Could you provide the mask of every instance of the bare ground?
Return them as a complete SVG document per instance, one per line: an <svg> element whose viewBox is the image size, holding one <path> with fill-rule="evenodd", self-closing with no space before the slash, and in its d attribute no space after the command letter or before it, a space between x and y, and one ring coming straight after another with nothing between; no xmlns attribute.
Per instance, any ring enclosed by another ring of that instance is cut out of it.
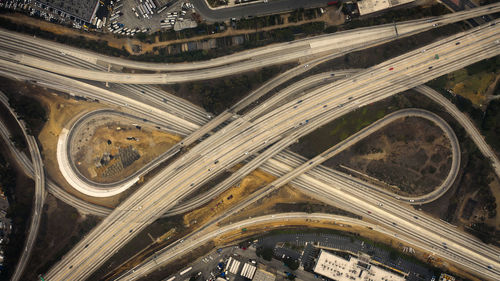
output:
<svg viewBox="0 0 500 281"><path fill-rule="evenodd" d="M451 154L449 141L439 127L426 120L419 118L406 118L397 120L363 140L348 150L342 153L327 163L330 167L336 167L343 165L381 181L392 187L391 191L403 195L422 195L432 191L446 178L451 166Z"/></svg>
<svg viewBox="0 0 500 281"><path fill-rule="evenodd" d="M68 184L60 172L57 160L57 143L59 135L63 127L75 117L81 114L98 109L110 108L96 102L78 101L68 98L64 95L59 95L44 89L39 88L39 92L33 93L44 106L47 110L48 114L48 120L38 136L42 151L42 155L47 175L49 177L68 192L87 201L105 206L112 207L118 203L119 196L104 198L91 197L80 193Z"/></svg>
<svg viewBox="0 0 500 281"><path fill-rule="evenodd" d="M130 125L134 120L127 122L124 119L120 121L111 122L97 128L90 128L94 130L90 139L81 140L78 144L79 149L75 158L75 165L83 175L94 181L103 182L114 182L127 177L148 163L167 150L180 140L180 136L171 134L143 126L139 129ZM103 173L110 164L101 167L102 169L97 168L96 165L104 154L108 153L115 156L119 153L119 148L126 148L130 146L139 153L140 158L127 167L125 167L118 173L108 176L104 176Z"/></svg>

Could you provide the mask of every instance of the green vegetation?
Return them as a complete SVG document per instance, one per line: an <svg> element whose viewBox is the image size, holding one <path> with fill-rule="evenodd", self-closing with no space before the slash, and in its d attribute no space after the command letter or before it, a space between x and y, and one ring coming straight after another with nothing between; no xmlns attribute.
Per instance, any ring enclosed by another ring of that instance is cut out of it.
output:
<svg viewBox="0 0 500 281"><path fill-rule="evenodd" d="M237 29L257 29L271 26L280 25L284 23L284 21L281 15L269 15L271 16L256 17L249 19L241 19L235 22L236 28Z"/></svg>
<svg viewBox="0 0 500 281"><path fill-rule="evenodd" d="M488 106L484 116L484 119L482 125L482 131L487 141L496 151L500 151L500 100L492 100Z"/></svg>
<svg viewBox="0 0 500 281"><path fill-rule="evenodd" d="M436 4L429 7L420 7L420 6L403 9L396 9L387 11L382 14L375 17L363 17L353 20L343 26L347 29L349 29L370 26L390 23L403 21L415 19L420 19L426 17L437 16L447 14L451 12L444 5L440 4Z"/></svg>
<svg viewBox="0 0 500 281"><path fill-rule="evenodd" d="M207 0L208 3L210 7L218 7L224 5L226 5L228 1L229 0Z"/></svg>
<svg viewBox="0 0 500 281"><path fill-rule="evenodd" d="M342 141L351 135L355 133L391 112L397 110L397 108L393 106L388 107L375 105L368 110L368 107L364 107L349 113L325 125L306 136L301 138L298 143L292 146L292 150L293 150L308 158L311 158L321 153L333 145Z"/></svg>
<svg viewBox="0 0 500 281"><path fill-rule="evenodd" d="M18 134L14 134L16 135L11 136L10 140L14 143L15 147L19 150L23 150L27 148L26 140L25 140L23 135Z"/></svg>
<svg viewBox="0 0 500 281"><path fill-rule="evenodd" d="M269 247L260 247L256 249L256 254L258 257L262 257L263 259L267 261L271 261L273 257L273 249Z"/></svg>
<svg viewBox="0 0 500 281"><path fill-rule="evenodd" d="M6 159L4 155L0 153L0 186L8 199L9 203L9 208L7 212L7 217L11 219L13 226L11 234L9 236L9 243L6 245L4 255L4 268L0 273L0 280L8 280L10 275L13 273L19 257L22 252L26 234L27 221L30 217L32 192L24 190L17 189L17 172Z"/></svg>
<svg viewBox="0 0 500 281"><path fill-rule="evenodd" d="M282 260L284 264L292 270L297 270L299 266L299 262L295 259L288 257L286 257Z"/></svg>
<svg viewBox="0 0 500 281"><path fill-rule="evenodd" d="M243 96L249 93L252 89L270 79L281 71L281 67L267 67L259 71L246 74L223 78L210 81L202 81L182 84L178 89L189 92L191 96L200 97L202 106L208 111L216 114L220 113L232 105Z"/></svg>
<svg viewBox="0 0 500 281"><path fill-rule="evenodd" d="M24 95L20 95L11 91L11 90L4 91L5 95L9 98L9 102L10 106L14 109L20 119L26 123L28 134L33 135L38 135L39 131L47 119L46 118L46 111L37 100L31 97ZM19 139L14 139L15 143L19 143Z"/></svg>
<svg viewBox="0 0 500 281"><path fill-rule="evenodd" d="M427 83L432 87L443 92L444 91L449 91L469 100L472 104L479 105L483 104L486 98L485 94L487 89L495 79L496 75L500 72L500 55L492 58L484 60L468 66L467 67L442 76ZM493 94L500 89L498 86ZM459 102L464 103L464 100Z"/></svg>

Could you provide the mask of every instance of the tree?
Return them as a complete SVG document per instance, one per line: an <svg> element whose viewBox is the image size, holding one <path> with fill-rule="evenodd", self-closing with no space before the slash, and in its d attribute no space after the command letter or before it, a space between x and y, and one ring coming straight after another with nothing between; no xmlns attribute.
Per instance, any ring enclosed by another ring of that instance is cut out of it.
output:
<svg viewBox="0 0 500 281"><path fill-rule="evenodd" d="M299 265L299 262L296 260L292 258L288 257L284 258L286 259L283 259L284 264L291 269L294 270L298 269Z"/></svg>

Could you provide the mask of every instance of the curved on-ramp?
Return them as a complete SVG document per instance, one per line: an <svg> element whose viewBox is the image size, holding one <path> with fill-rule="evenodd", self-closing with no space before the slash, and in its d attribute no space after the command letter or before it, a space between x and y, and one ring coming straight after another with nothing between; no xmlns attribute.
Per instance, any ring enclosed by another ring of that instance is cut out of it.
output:
<svg viewBox="0 0 500 281"><path fill-rule="evenodd" d="M139 176L135 174L123 180L116 183L107 184L94 182L86 178L78 172L70 156L69 150L72 137L72 133L76 127L85 120L87 116L92 117L102 111L94 111L74 119L79 120L72 124L71 128L64 127L59 135L57 143L57 160L61 174L70 185L78 191L89 196L98 197L107 197L116 195L126 190L133 185L139 180ZM107 112L111 110L105 110L101 112Z"/></svg>

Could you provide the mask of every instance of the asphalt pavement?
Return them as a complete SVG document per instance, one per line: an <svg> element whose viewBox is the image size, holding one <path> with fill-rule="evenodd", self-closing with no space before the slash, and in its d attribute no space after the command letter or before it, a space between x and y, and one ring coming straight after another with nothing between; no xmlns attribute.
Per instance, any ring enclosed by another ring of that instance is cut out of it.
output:
<svg viewBox="0 0 500 281"><path fill-rule="evenodd" d="M192 0L190 1L194 6L196 11L200 14L202 18L210 22L220 22L234 18L238 19L245 18L252 16L262 16L286 12L302 8L309 9L307 8L325 7L329 1L325 0L271 0L266 3L262 2L248 5L237 5L230 7L219 9L212 9L207 5L206 0Z"/></svg>

